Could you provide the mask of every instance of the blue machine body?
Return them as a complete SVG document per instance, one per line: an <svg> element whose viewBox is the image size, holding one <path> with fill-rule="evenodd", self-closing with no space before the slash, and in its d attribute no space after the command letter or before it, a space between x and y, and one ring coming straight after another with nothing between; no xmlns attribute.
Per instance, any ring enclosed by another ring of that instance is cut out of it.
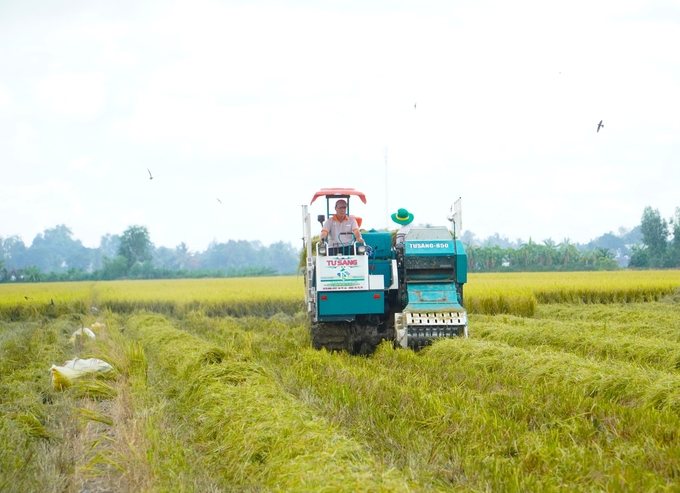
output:
<svg viewBox="0 0 680 493"><path fill-rule="evenodd" d="M408 303L404 311L427 312L435 312L457 310L463 310L454 283L448 283L444 284L409 284L408 289Z"/></svg>
<svg viewBox="0 0 680 493"><path fill-rule="evenodd" d="M329 317L345 320L359 314L382 314L385 310L385 304L384 291L370 290L368 291L338 291L322 292L318 293L318 308L319 316L323 319Z"/></svg>
<svg viewBox="0 0 680 493"><path fill-rule="evenodd" d="M369 230L360 232L367 249L353 242L340 250L327 244L315 244L311 238L311 218L305 206L304 211L307 268L305 272L306 302L311 319L310 330L312 345L315 349L344 350L360 354L370 354L382 341L392 340L403 347L417 349L425 346L440 338L468 336L467 314L463 307L463 286L467 281L467 258L463 244L453 236L448 227L410 227L403 243L395 244L394 232ZM346 211L349 215L349 198L356 195L366 204L365 195L352 189L322 189L314 195L311 203L320 196L325 196L327 217L331 215L331 200L347 200ZM457 204L457 211L449 219L455 232L460 209ZM326 216L318 215L317 219L323 226ZM361 227L361 219L350 215Z"/></svg>
<svg viewBox="0 0 680 493"><path fill-rule="evenodd" d="M391 246L391 233L373 231L361 233L366 245L370 246L372 251L368 261L369 276L380 276L384 279L380 283L373 277L371 284L380 285L380 289L357 290L347 291L317 291L317 301L318 321L354 320L356 315L384 314L389 307L386 304L386 291L393 282L392 263L394 256Z"/></svg>
<svg viewBox="0 0 680 493"><path fill-rule="evenodd" d="M413 228L405 240L402 276L403 294L400 307L390 307L385 292L395 284L393 262L396 257L392 244L392 235L388 232L369 231L362 234L365 241L373 250L369 260L369 276L382 276L382 288L354 291L317 291L318 317L320 321L343 320L354 320L354 315L373 314L383 314L392 309L415 312L433 312L463 310L461 297L463 284L467 282L467 256L462 242L453 239L447 228Z"/></svg>
<svg viewBox="0 0 680 493"><path fill-rule="evenodd" d="M420 312L425 313L446 311L463 310L462 301L462 286L467 280L467 258L464 247L460 241L452 238L447 228L413 228L406 237L404 248L404 272L406 287L407 303L404 308L404 312Z"/></svg>

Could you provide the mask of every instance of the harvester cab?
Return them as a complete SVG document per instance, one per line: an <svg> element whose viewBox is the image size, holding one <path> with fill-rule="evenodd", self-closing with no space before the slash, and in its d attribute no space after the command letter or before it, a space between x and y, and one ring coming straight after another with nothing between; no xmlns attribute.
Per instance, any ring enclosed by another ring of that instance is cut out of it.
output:
<svg viewBox="0 0 680 493"><path fill-rule="evenodd" d="M309 316L312 344L316 349L343 350L358 354L369 354L384 340L391 340L405 348L418 349L439 338L467 336L467 317L463 305L463 285L467 279L467 262L464 247L455 237L457 214L451 217L454 235L445 227L412 228L406 237L402 248L395 248L392 232L362 229L363 245L353 237L341 242L342 248L330 248L312 236L312 222L309 207L320 197L326 198L326 215L318 214L316 219L322 224L331 214L332 206L337 200L344 199L347 203L347 215L354 218L360 227L362 221L351 207L352 199L366 203L365 194L350 188L324 188L315 193L309 206L303 205L303 239L306 252L305 285L305 300Z"/></svg>

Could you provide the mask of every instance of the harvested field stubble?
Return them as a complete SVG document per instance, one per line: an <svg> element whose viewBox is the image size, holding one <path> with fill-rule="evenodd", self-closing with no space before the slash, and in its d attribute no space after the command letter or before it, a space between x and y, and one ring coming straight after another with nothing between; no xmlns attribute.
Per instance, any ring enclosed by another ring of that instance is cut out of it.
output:
<svg viewBox="0 0 680 493"><path fill-rule="evenodd" d="M68 316L51 321L8 323L0 322L0 413L4 418L0 427L0 492L24 492L28 491L57 492L97 491L101 474L107 477L107 487L114 482L121 488L130 491L145 491L144 482L138 477L131 482L120 472L126 453L135 456L124 439L121 445L123 427L119 426L124 419L117 414L120 410L129 408L115 405L115 400L129 394L137 364L126 362L125 341L112 342L103 326L97 329L97 340L85 340L76 345L69 341L70 335L83 321L91 323L93 319L81 320L77 323ZM54 389L50 368L52 364L60 364L75 356L82 358L97 357L111 362L116 369L104 383L93 375L60 392ZM144 462L135 459L134 474L139 476L145 468ZM141 442L130 435L132 442ZM114 338L120 334L115 330Z"/></svg>
<svg viewBox="0 0 680 493"><path fill-rule="evenodd" d="M573 355L538 351L527 351L472 339L443 341L418 354L395 350L385 344L373 358L361 359L307 350L288 374L304 392L314 394L320 411L367 439L372 449L396 466L418 471L418 480L443 486L450 481L460 488L521 491L556 490L567 485L570 491L614 490L619 483L653 486L652 490L674 481L680 442L674 430L680 423L677 403L678 375L642 370L633 365L588 361ZM591 471L603 471L603 477L591 477Z"/></svg>
<svg viewBox="0 0 680 493"><path fill-rule="evenodd" d="M380 467L360 444L342 435L335 426L317 417L300 402L283 390L265 368L247 355L228 349L224 350L172 327L160 317L150 317L135 317L129 321L133 335L139 338L148 353L155 355L153 377L165 392L174 396L171 412L179 423L188 423L187 438L196 449L201 451L200 459L220 487L291 491L407 491L407 484L396 470L381 471ZM172 464L165 464L156 471L161 476Z"/></svg>
<svg viewBox="0 0 680 493"><path fill-rule="evenodd" d="M680 305L674 307L658 303L647 304L585 305L575 310L571 305L540 306L536 318L530 319L510 316L492 317L471 315L470 324L476 328L475 336L488 340L506 343L513 346L526 348L545 346L561 352L568 351L584 357L603 359L613 359L667 371L680 369Z"/></svg>
<svg viewBox="0 0 680 493"><path fill-rule="evenodd" d="M220 340L260 361L281 383L282 387L355 438L364 441L386 468L396 468L420 489L455 490L549 491L566 487L571 491L622 489L622 484L654 490L674 483L680 448L675 428L680 424L678 402L680 383L674 371L647 369L634 362L578 353L540 345L523 349L480 339L442 341L422 353L394 350L387 344L369 359L306 349L301 332L275 322L250 320L208 319L197 315L182 322L182 327L220 346ZM502 315L487 319L488 326L506 317ZM582 307L570 306L573 313Z"/></svg>

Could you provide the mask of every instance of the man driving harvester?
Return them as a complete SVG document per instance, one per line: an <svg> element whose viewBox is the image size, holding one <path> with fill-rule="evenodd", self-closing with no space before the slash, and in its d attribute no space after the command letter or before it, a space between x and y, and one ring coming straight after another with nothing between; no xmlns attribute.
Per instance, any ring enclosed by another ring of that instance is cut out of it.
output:
<svg viewBox="0 0 680 493"><path fill-rule="evenodd" d="M329 255L335 255L342 254L346 255L351 254L350 247L354 235L357 242L364 243L357 221L346 214L347 210L347 203L343 198L335 202L335 208L336 214L326 220L323 224L320 236L320 242L328 241L329 251Z"/></svg>

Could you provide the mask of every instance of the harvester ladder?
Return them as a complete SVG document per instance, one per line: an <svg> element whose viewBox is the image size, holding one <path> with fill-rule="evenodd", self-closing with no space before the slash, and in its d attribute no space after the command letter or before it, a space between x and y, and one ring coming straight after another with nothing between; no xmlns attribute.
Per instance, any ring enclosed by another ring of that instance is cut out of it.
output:
<svg viewBox="0 0 680 493"><path fill-rule="evenodd" d="M314 306L315 302L314 274L314 257L307 257L306 272L306 285L307 291L306 295L308 312L311 312L315 310Z"/></svg>

